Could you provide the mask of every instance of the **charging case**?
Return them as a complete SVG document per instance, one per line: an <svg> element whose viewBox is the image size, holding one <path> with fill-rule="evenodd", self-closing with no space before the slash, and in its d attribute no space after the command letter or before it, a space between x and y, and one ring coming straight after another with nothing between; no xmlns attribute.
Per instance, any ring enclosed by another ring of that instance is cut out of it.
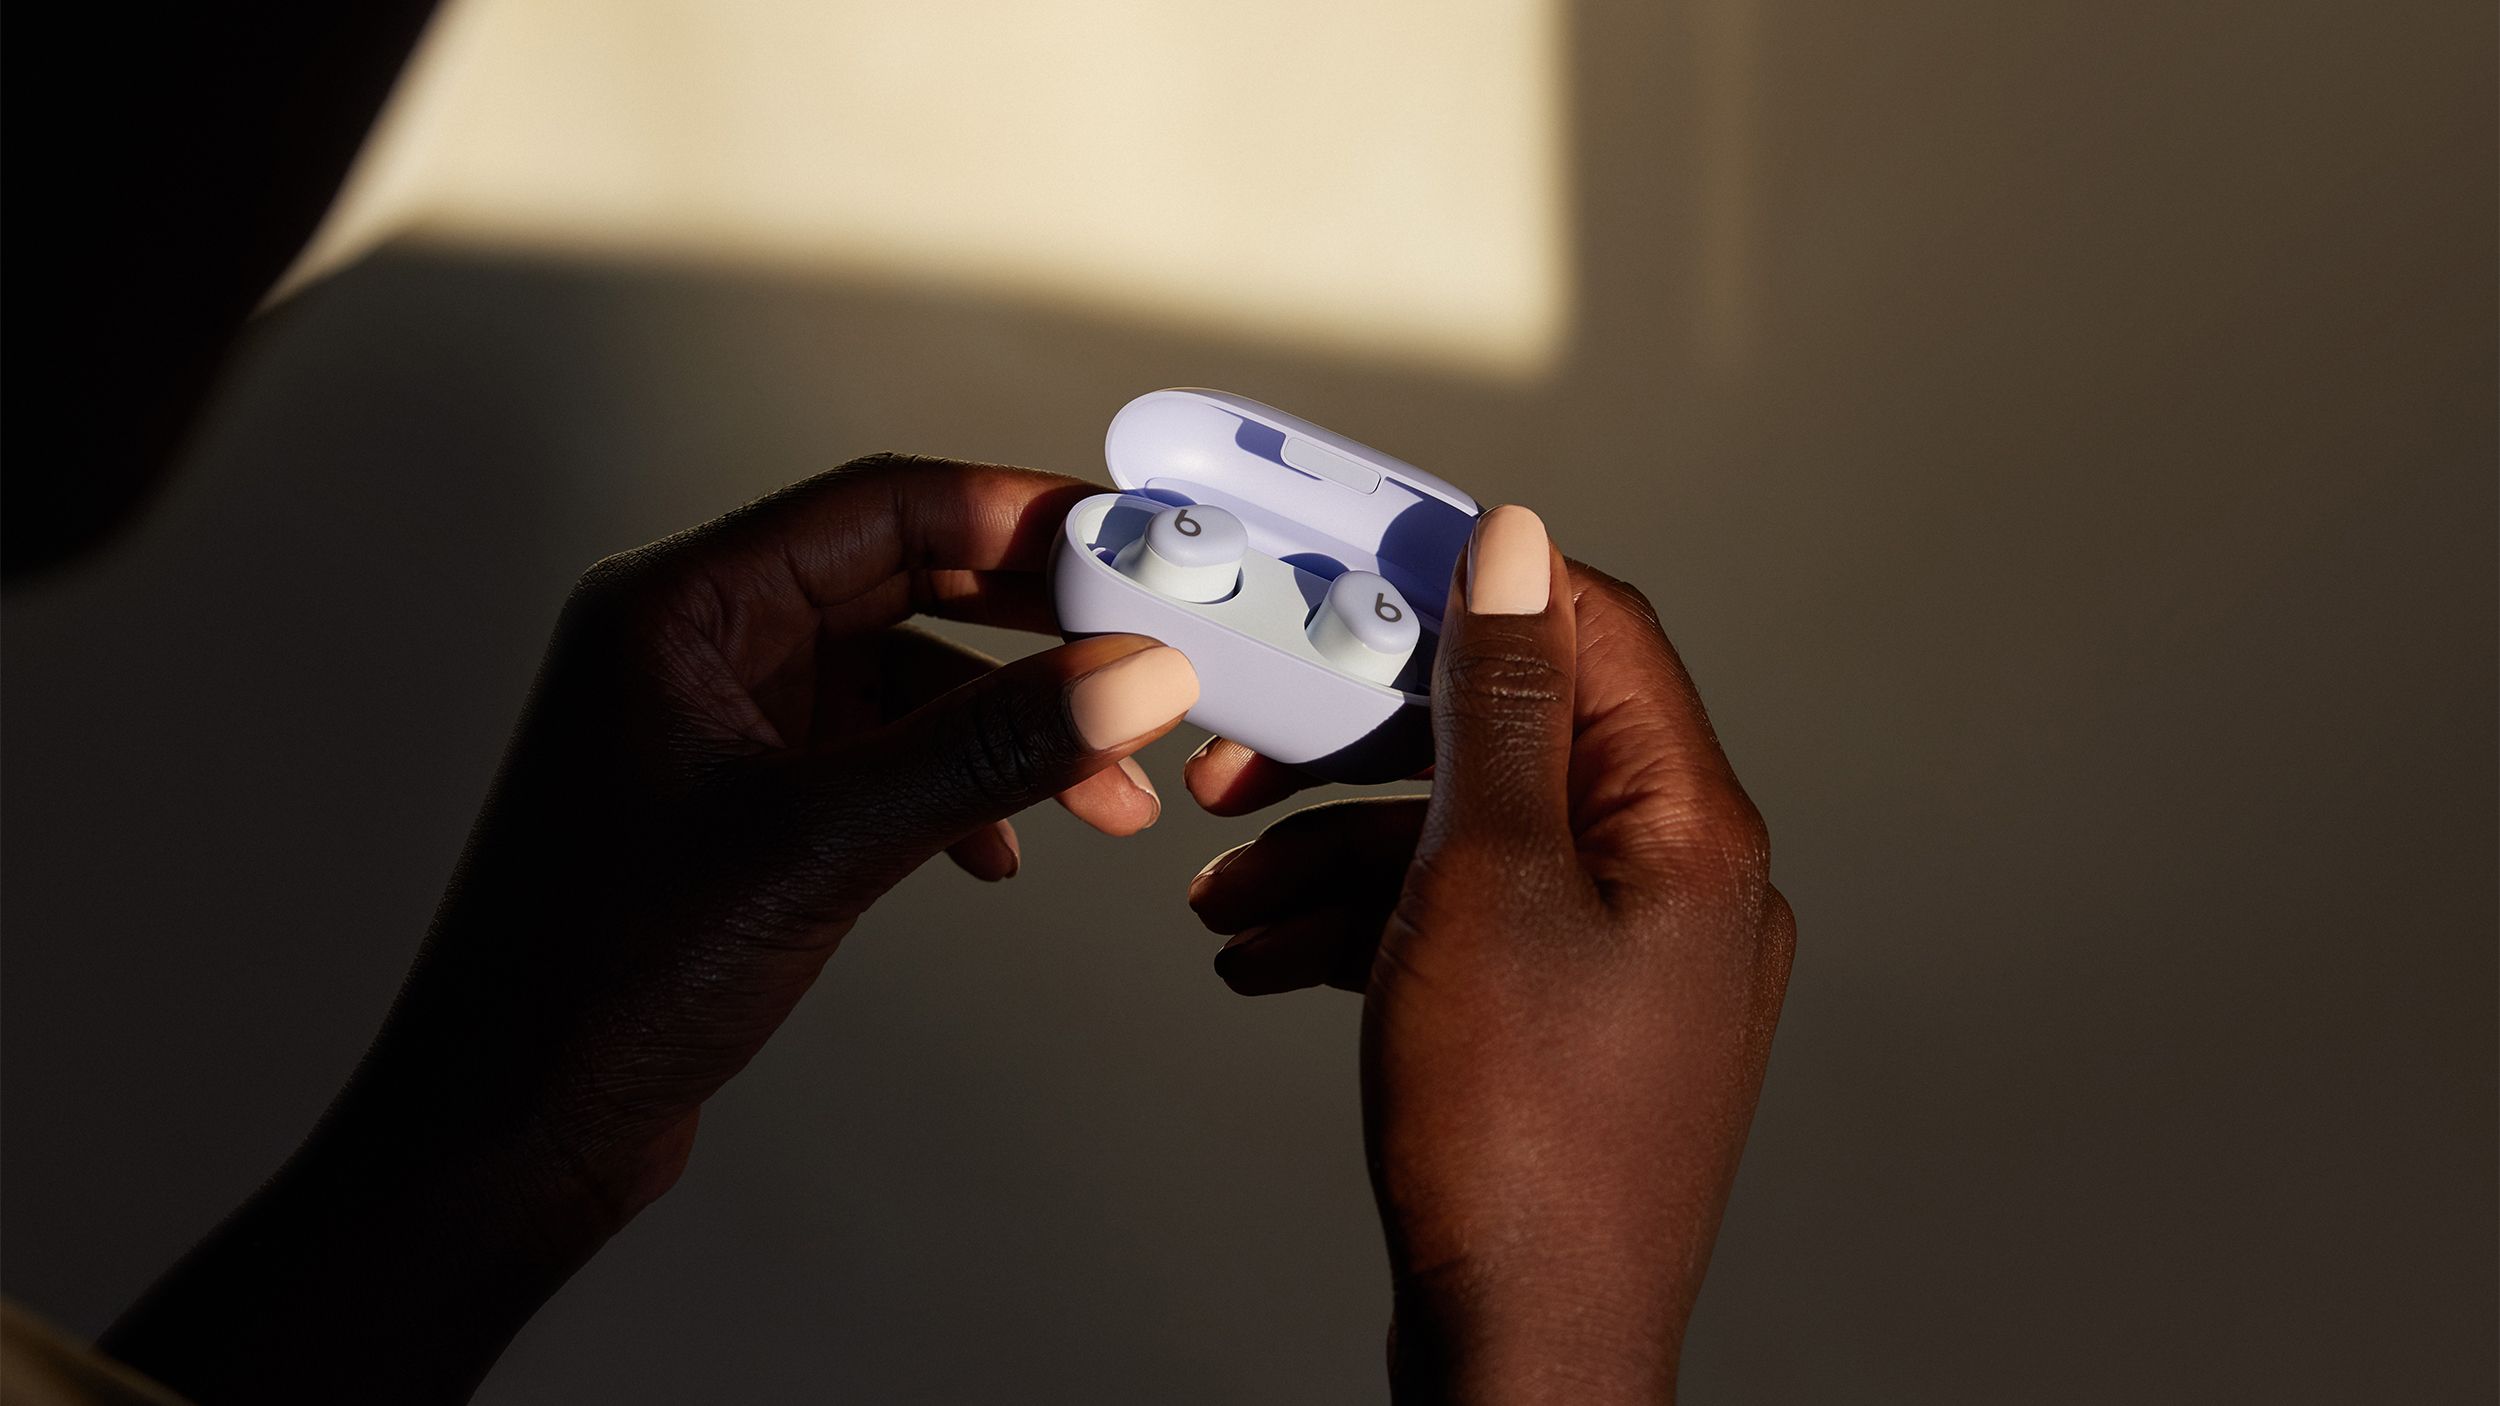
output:
<svg viewBox="0 0 2500 1406"><path fill-rule="evenodd" d="M1179 649L1195 667L1202 692L1187 721L1330 780L1369 783L1412 775L1429 762L1428 683L1452 573L1481 509L1470 496L1413 466L1266 405L1219 391L1169 388L1134 399L1114 417L1106 438L1106 464L1121 492L1089 496L1068 513L1053 557L1052 583L1059 624L1069 639L1105 633L1138 633ZM1197 604L1161 594L1115 569L1114 557L1168 507L1203 504L1223 508L1240 518L1249 544L1239 587L1222 600ZM1369 682L1334 668L1311 643L1305 630L1335 577L1348 570L1372 570L1391 581L1416 613L1421 641L1392 685Z"/></svg>

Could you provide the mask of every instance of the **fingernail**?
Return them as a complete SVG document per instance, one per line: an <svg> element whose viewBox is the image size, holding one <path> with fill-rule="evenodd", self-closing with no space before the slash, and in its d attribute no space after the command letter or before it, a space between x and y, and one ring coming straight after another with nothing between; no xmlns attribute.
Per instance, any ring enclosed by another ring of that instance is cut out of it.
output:
<svg viewBox="0 0 2500 1406"><path fill-rule="evenodd" d="M1233 964L1246 957L1255 946L1269 934L1270 928L1266 926L1258 926L1247 929L1227 940L1216 955L1215 962L1220 972L1230 968Z"/></svg>
<svg viewBox="0 0 2500 1406"><path fill-rule="evenodd" d="M1117 765L1126 777L1154 804L1153 818L1148 822L1149 826L1160 818L1162 805L1159 794L1146 771L1134 757L1123 757Z"/></svg>
<svg viewBox="0 0 2500 1406"><path fill-rule="evenodd" d="M1001 879L1012 878L1021 870L1021 851L1020 840L1011 824L1000 822L994 827L994 832L1005 848L1007 855L1007 864Z"/></svg>
<svg viewBox="0 0 2500 1406"><path fill-rule="evenodd" d="M1486 514L1479 522L1472 541L1466 594L1468 609L1478 615L1522 615L1542 613L1549 600L1551 577L1548 535L1539 515L1519 505L1503 505Z"/></svg>
<svg viewBox="0 0 2500 1406"><path fill-rule="evenodd" d="M1069 691L1069 709L1077 731L1088 746L1100 750L1123 744L1182 715L1198 700L1198 681L1188 661L1178 650L1158 645L1120 658L1078 679Z"/></svg>
<svg viewBox="0 0 2500 1406"><path fill-rule="evenodd" d="M1192 879L1188 891L1189 900L1194 903L1208 884L1255 842L1247 842L1225 851L1210 859Z"/></svg>

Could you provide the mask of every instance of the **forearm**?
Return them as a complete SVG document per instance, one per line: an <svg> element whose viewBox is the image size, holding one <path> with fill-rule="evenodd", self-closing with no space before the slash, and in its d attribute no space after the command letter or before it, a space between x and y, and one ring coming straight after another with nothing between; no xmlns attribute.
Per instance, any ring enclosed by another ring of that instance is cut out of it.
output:
<svg viewBox="0 0 2500 1406"><path fill-rule="evenodd" d="M1681 1315L1641 1309L1629 1301L1638 1294L1583 1293L1523 1278L1500 1280L1479 1278L1464 1284L1403 1279L1398 1287L1388 1358L1393 1398L1400 1402L1513 1403L1660 1403L1674 1400L1682 1322Z"/></svg>
<svg viewBox="0 0 2500 1406"><path fill-rule="evenodd" d="M163 1278L105 1335L103 1349L205 1406L228 1402L458 1402L466 1399L524 1323L607 1238L619 1220L527 1129L449 1134L434 1121L369 1114L353 1092L285 1168Z"/></svg>

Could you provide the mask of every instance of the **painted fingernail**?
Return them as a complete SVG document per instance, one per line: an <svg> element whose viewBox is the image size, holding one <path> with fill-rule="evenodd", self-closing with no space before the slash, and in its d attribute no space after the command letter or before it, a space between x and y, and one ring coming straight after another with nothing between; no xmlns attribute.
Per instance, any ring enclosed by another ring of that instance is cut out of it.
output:
<svg viewBox="0 0 2500 1406"><path fill-rule="evenodd" d="M1505 505L1492 510L1479 521L1472 541L1466 594L1468 609L1478 615L1522 615L1542 613L1548 602L1551 578L1548 535L1539 515L1519 505Z"/></svg>
<svg viewBox="0 0 2500 1406"><path fill-rule="evenodd" d="M1227 850L1210 859L1192 879L1188 891L1189 899L1194 903L1217 876L1251 846L1249 842Z"/></svg>
<svg viewBox="0 0 2500 1406"><path fill-rule="evenodd" d="M1159 645L1120 658L1077 680L1068 693L1070 713L1079 735L1090 748L1106 749L1129 741L1184 714L1197 701L1199 690L1195 672L1180 651Z"/></svg>
<svg viewBox="0 0 2500 1406"><path fill-rule="evenodd" d="M1153 804L1154 810L1150 825L1160 818L1162 804L1158 792L1144 768L1134 757L1123 757L1117 766L1123 773Z"/></svg>

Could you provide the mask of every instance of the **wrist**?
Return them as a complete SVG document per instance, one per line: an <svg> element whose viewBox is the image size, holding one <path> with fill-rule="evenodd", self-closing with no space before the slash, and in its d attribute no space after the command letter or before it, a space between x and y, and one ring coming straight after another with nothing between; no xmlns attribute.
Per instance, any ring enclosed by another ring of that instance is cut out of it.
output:
<svg viewBox="0 0 2500 1406"><path fill-rule="evenodd" d="M503 1111L483 1103L467 1114L446 1113L437 1099L413 1099L358 1080L341 1098L288 1165L280 1180L295 1183L310 1205L326 1205L352 1223L377 1226L386 1221L435 1225L455 1232L466 1246L524 1280L561 1282L628 1222L644 1203L621 1193L623 1159L597 1166L558 1132L558 1121L529 1111Z"/></svg>
<svg viewBox="0 0 2500 1406"><path fill-rule="evenodd" d="M1506 1403L1537 1402L1665 1402L1674 1400L1682 1327L1681 1316L1644 1308L1636 1286L1517 1266L1501 1270L1475 1265L1447 1265L1431 1271L1397 1274L1389 1361L1393 1393L1400 1400Z"/></svg>
<svg viewBox="0 0 2500 1406"><path fill-rule="evenodd" d="M224 1401L342 1400L428 1402L465 1400L528 1319L625 1221L611 1201L574 1171L534 1120L443 1116L442 1104L390 1091L387 1081L361 1077L275 1177L202 1242L114 1326L103 1345L113 1354L205 1406Z"/></svg>
<svg viewBox="0 0 2500 1406"><path fill-rule="evenodd" d="M521 982L483 1002L444 997L439 982L423 986L423 967L372 1049L308 1141L300 1159L349 1175L410 1184L418 1196L435 1186L455 1189L479 1223L513 1223L515 1238L534 1239L549 1262L576 1266L674 1183L686 1163L694 1113L623 1096L600 1073L632 1068L632 1058L585 1048L580 1017L520 998Z"/></svg>

